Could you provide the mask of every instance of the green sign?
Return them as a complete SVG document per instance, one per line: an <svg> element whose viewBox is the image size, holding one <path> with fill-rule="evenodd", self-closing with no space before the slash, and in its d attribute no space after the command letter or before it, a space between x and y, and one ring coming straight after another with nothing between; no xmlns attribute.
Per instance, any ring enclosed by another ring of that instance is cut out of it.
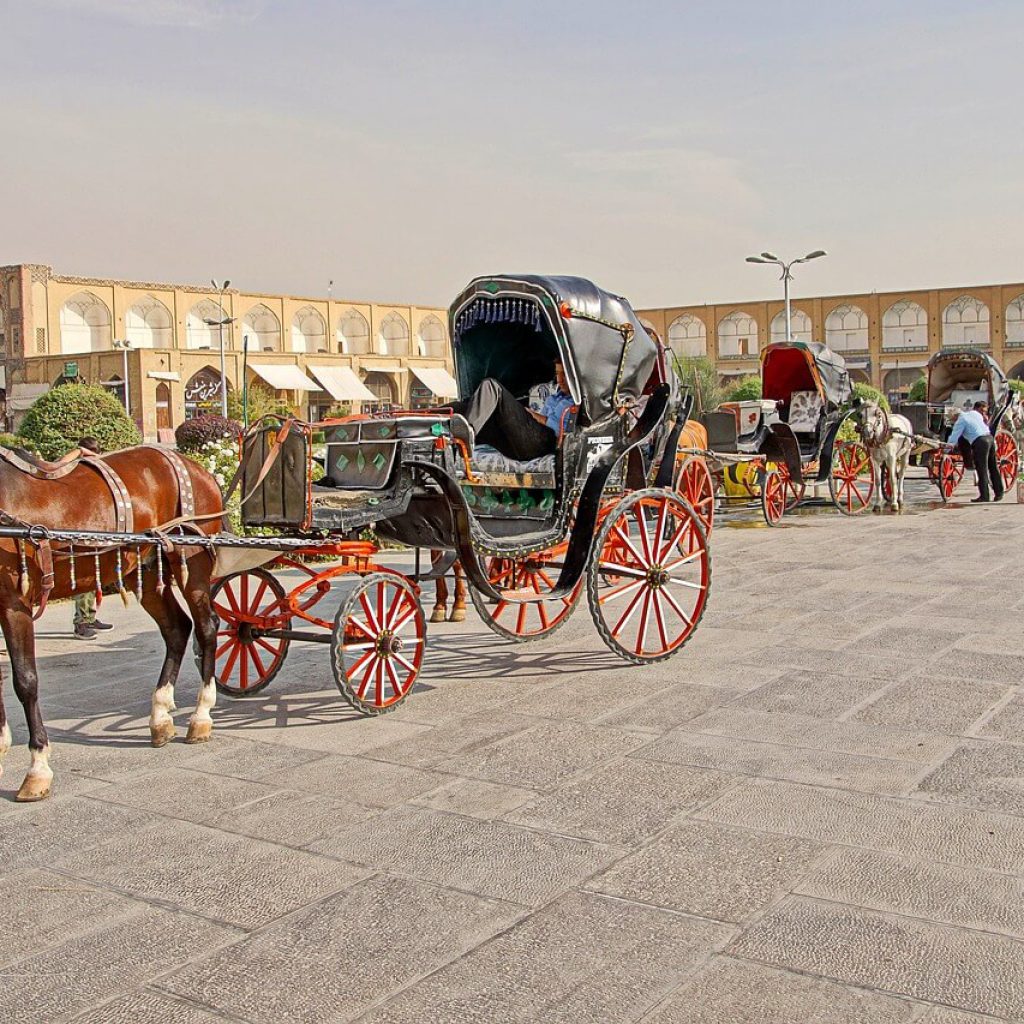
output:
<svg viewBox="0 0 1024 1024"><path fill-rule="evenodd" d="M67 378L77 378L79 373L79 366L77 361L72 361L68 362L65 362L63 375Z"/></svg>

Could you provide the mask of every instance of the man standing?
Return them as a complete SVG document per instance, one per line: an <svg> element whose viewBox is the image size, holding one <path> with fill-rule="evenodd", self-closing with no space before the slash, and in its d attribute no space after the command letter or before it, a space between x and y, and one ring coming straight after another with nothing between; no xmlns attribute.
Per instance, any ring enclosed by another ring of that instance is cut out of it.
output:
<svg viewBox="0 0 1024 1024"><path fill-rule="evenodd" d="M96 618L96 604L94 588L74 597L73 623L75 640L91 640L96 639L97 631L113 629L113 625L102 622ZM78 447L85 452L96 454L100 453L99 442L92 436L79 438Z"/></svg>
<svg viewBox="0 0 1024 1024"><path fill-rule="evenodd" d="M994 441L987 421L988 407L985 402L976 402L973 409L961 413L947 441L952 446L956 446L961 438L969 444L978 478L979 496L971 502L1001 501L1004 491L1003 483L999 472ZM993 496L990 498L990 481Z"/></svg>

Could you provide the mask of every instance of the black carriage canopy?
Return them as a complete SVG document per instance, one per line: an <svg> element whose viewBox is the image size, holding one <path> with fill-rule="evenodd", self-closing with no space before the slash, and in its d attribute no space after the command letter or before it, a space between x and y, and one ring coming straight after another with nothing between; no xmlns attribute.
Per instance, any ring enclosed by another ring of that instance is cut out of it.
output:
<svg viewBox="0 0 1024 1024"><path fill-rule="evenodd" d="M571 395L581 408L581 422L595 424L615 412L614 398L618 374L618 396L627 402L639 400L655 367L657 349L626 300L606 292L584 278L528 275L502 275L475 278L453 303L448 314L460 397L469 398L485 378L494 377L520 398L525 398L533 385L552 381L554 360L563 362ZM630 324L633 332L628 348L619 325Z"/></svg>
<svg viewBox="0 0 1024 1024"><path fill-rule="evenodd" d="M761 356L762 398L789 402L794 392L811 391L818 393L827 405L842 406L852 398L852 387L844 358L823 344L816 342L789 341L772 343L766 346Z"/></svg>
<svg viewBox="0 0 1024 1024"><path fill-rule="evenodd" d="M972 392L988 391L991 404L998 404L1005 398L1008 389L1006 376L996 362L988 354L974 350L956 350L936 353L928 362L928 387L927 402L934 404L947 404L955 391Z"/></svg>

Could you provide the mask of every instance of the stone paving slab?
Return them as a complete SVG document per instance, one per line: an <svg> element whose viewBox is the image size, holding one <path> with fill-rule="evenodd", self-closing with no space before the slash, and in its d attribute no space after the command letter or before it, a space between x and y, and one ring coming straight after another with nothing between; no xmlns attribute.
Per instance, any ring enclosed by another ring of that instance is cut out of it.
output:
<svg viewBox="0 0 1024 1024"><path fill-rule="evenodd" d="M550 641L510 646L476 620L432 626L421 685L401 710L377 720L362 720L338 699L324 648L293 643L285 668L266 691L246 700L218 699L213 742L194 748L180 742L199 684L189 661L177 689L179 740L158 751L148 744L149 701L161 658L159 638L140 609L103 605L116 630L88 645L70 640L68 605L48 608L39 636L41 684L57 773L53 799L30 807L11 802L29 759L23 744L9 754L0 784L0 900L6 911L0 953L2 1020L119 1024L301 1021L656 1024L979 1024L1024 1019L1024 784L1023 608L1024 510L1015 505L932 508L934 489L914 480L910 513L846 519L826 510L797 515L776 529L718 527L714 536L714 590L703 626L677 658L640 669L619 662L598 641L584 605ZM24 744L24 723L7 687L15 741Z"/></svg>

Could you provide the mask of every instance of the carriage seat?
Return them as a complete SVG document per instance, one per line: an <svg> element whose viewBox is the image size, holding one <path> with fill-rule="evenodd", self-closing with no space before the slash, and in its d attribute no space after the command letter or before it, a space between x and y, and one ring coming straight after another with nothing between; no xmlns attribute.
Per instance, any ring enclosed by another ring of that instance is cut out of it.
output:
<svg viewBox="0 0 1024 1024"><path fill-rule="evenodd" d="M794 433L813 433L817 431L823 408L823 403L820 395L815 391L794 391L791 396L788 420L789 425Z"/></svg>
<svg viewBox="0 0 1024 1024"><path fill-rule="evenodd" d="M958 410L972 409L976 402L987 402L988 398L987 393L984 389L979 390L967 389L954 389L951 393L948 402L948 406L954 407Z"/></svg>

